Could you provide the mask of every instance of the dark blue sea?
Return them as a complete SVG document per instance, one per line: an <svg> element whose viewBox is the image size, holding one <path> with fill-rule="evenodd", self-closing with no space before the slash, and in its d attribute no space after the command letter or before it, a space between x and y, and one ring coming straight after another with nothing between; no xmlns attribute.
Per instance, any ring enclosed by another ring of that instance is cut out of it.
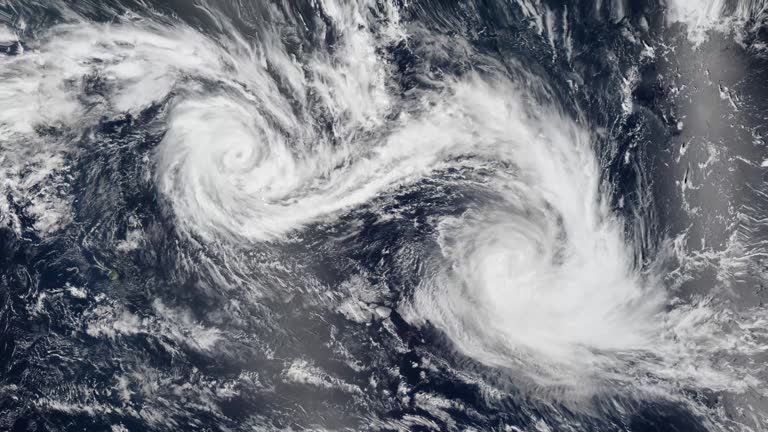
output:
<svg viewBox="0 0 768 432"><path fill-rule="evenodd" d="M0 431L382 431L626 432L768 431L768 16L766 0L84 0L0 0Z"/></svg>

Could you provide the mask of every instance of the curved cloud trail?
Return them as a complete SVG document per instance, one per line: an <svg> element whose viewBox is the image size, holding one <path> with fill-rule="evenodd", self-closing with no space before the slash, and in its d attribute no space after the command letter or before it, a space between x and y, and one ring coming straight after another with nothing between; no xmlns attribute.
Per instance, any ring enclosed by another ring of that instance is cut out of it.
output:
<svg viewBox="0 0 768 432"><path fill-rule="evenodd" d="M513 104L516 94L491 86L481 93L473 88L461 103L485 122L479 130L495 134L493 140L500 150L498 157L504 157L515 169L493 181L500 199L493 209L470 209L462 217L445 219L439 226L441 254L444 260L413 301L417 315L445 328L463 351L498 366L511 365L510 359L543 356L559 366L577 369L598 366L602 359L595 351L620 351L649 349L658 330L655 318L662 310L665 296L662 289L645 286L631 266L631 252L624 243L621 226L609 213L599 192L599 173L589 135L568 119L551 111L527 116L520 107Z"/></svg>
<svg viewBox="0 0 768 432"><path fill-rule="evenodd" d="M561 386L577 393L590 394L603 383L614 381L646 387L642 377L653 376L659 379L646 389L674 394L677 385L740 392L759 385L760 368L729 361L727 354L738 352L742 361L767 350L768 340L732 331L735 320L749 333L766 323L766 315L759 310L744 313L738 318L707 299L685 305L668 292L654 274L641 274L633 265L631 247L626 244L621 224L606 206L590 134L559 112L539 106L534 110L526 109L519 93L502 82L476 83L459 85L456 105L466 110L467 124L452 123L452 136L462 136L462 129L482 131L481 137L473 140L479 153L487 151L511 168L499 171L490 183L498 198L493 204L469 210L459 217L445 217L438 225L439 251L426 268L419 290L400 309L409 322L433 325L443 330L461 352L487 365L509 369L540 387Z"/></svg>

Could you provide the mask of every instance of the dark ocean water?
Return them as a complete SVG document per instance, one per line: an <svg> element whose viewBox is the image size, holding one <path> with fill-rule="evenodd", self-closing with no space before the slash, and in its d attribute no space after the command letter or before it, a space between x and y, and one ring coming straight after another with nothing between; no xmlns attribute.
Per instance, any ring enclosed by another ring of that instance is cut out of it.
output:
<svg viewBox="0 0 768 432"><path fill-rule="evenodd" d="M0 3L0 431L474 430L481 431L760 431L768 429L768 352L766 187L768 104L768 6L763 2L398 1L370 0L258 1L111 1L107 2L8 1Z"/></svg>

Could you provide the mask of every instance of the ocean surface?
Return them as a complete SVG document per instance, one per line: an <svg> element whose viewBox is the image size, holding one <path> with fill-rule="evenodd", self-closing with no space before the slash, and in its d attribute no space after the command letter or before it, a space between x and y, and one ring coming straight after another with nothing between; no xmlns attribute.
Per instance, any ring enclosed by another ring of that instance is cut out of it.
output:
<svg viewBox="0 0 768 432"><path fill-rule="evenodd" d="M768 0L84 0L0 0L0 431L333 431L678 432L768 430L768 60Z"/></svg>

